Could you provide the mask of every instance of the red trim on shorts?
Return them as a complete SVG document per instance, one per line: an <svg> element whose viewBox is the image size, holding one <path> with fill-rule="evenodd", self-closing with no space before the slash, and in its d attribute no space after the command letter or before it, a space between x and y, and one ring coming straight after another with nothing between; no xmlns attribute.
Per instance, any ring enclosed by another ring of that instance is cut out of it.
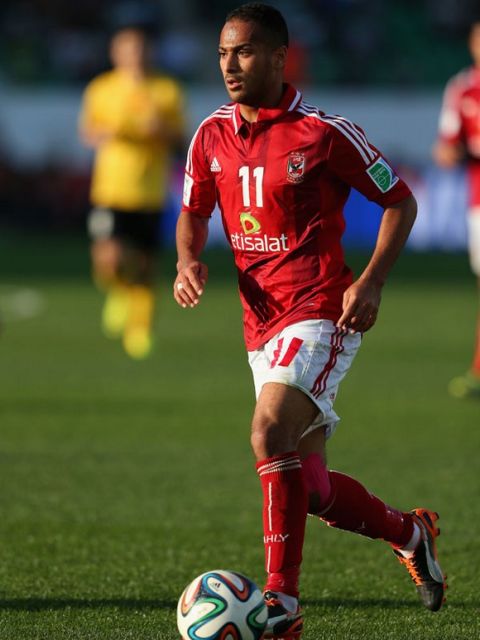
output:
<svg viewBox="0 0 480 640"><path fill-rule="evenodd" d="M294 358L297 354L300 348L304 341L300 338L294 337L291 341L285 354L281 361L280 361L277 366L288 367Z"/></svg>
<svg viewBox="0 0 480 640"><path fill-rule="evenodd" d="M284 339L280 338L277 343L277 346L273 353L273 359L271 363L270 368L274 368L276 365L281 354L282 346L283 348L283 343Z"/></svg>
<svg viewBox="0 0 480 640"><path fill-rule="evenodd" d="M337 327L331 336L330 342L331 346L329 358L325 366L316 380L311 390L312 395L317 398L325 391L326 386L329 375L336 365L338 354L344 350L343 343L343 339L347 334L347 332Z"/></svg>

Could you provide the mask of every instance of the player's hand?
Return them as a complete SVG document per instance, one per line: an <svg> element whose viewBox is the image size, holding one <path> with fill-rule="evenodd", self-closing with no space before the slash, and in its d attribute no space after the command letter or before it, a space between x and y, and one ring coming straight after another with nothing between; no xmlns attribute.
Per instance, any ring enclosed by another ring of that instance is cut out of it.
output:
<svg viewBox="0 0 480 640"><path fill-rule="evenodd" d="M95 148L95 149L99 147L113 139L115 133L110 130L100 127L89 125L91 126L84 126L80 131L80 136L84 144L87 146Z"/></svg>
<svg viewBox="0 0 480 640"><path fill-rule="evenodd" d="M451 169L462 161L465 156L465 150L462 145L440 141L433 147L432 154L435 162L443 169Z"/></svg>
<svg viewBox="0 0 480 640"><path fill-rule="evenodd" d="M381 299L381 285L372 281L364 280L360 278L349 287L345 292L343 298L343 312L336 324L336 326L351 333L368 331L375 324Z"/></svg>
<svg viewBox="0 0 480 640"><path fill-rule="evenodd" d="M166 134L166 123L158 115L154 114L142 122L142 129L145 136L152 137L164 137Z"/></svg>
<svg viewBox="0 0 480 640"><path fill-rule="evenodd" d="M177 264L178 273L173 286L173 295L178 304L184 308L189 307L193 308L198 304L208 278L208 266L198 261L194 261L185 266Z"/></svg>

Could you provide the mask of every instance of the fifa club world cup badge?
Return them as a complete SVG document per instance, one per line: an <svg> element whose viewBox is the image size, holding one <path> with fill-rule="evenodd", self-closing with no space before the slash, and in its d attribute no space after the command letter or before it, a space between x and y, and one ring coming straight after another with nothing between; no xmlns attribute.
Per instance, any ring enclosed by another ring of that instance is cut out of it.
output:
<svg viewBox="0 0 480 640"><path fill-rule="evenodd" d="M289 154L287 165L287 180L293 183L298 183L303 181L305 172L305 154L297 152L293 152Z"/></svg>

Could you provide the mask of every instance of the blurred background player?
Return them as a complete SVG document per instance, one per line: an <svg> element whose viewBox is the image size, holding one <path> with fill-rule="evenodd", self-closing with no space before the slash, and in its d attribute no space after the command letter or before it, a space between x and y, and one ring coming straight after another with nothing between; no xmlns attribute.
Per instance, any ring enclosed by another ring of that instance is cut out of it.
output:
<svg viewBox="0 0 480 640"><path fill-rule="evenodd" d="M180 146L183 135L183 99L180 87L174 79L154 73L149 67L149 46L147 32L135 27L126 27L118 31L111 40L110 53L113 69L96 77L85 90L79 128L82 141L96 150L91 189L92 210L88 219L88 229L92 242L91 251L94 281L99 288L107 293L102 315L102 326L106 335L113 338L122 337L124 349L132 358L141 359L149 355L152 348L152 326L154 306L154 258L159 239L159 218L167 197L170 160L174 151Z"/></svg>
<svg viewBox="0 0 480 640"><path fill-rule="evenodd" d="M462 162L466 162L469 192L469 207L467 219L469 254L472 269L478 280L478 289L480 294L480 19L472 24L469 37L469 47L473 62L473 66L460 72L449 81L445 90L439 128L439 136L433 151L434 158L438 165L447 169L451 168ZM477 317L476 339L473 359L470 370L466 374L456 377L450 382L449 389L452 395L459 397L480 397L480 308Z"/></svg>

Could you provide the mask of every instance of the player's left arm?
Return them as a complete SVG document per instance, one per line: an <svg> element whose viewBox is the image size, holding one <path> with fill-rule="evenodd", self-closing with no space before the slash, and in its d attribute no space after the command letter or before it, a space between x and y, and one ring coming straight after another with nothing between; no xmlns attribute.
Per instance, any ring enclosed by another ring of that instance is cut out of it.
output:
<svg viewBox="0 0 480 640"><path fill-rule="evenodd" d="M415 220L417 211L417 205L414 196L410 195L397 204L387 207L384 211L378 235L375 249L367 266L358 279L345 291L343 299L343 312L336 325L348 331L364 332L370 329L375 323L379 309L382 289L389 273L405 244Z"/></svg>
<svg viewBox="0 0 480 640"><path fill-rule="evenodd" d="M101 111L101 102L99 95L98 82L94 80L87 87L83 95L81 108L78 123L78 133L80 141L86 146L95 149L97 149L112 138L113 133L105 125L101 123L101 118L99 118L99 111Z"/></svg>
<svg viewBox="0 0 480 640"><path fill-rule="evenodd" d="M185 143L185 123L186 119L185 112L185 97L182 88L175 82L173 82L170 90L168 103L164 113L160 120L160 124L158 134L165 141L173 148L179 150L183 150Z"/></svg>
<svg viewBox="0 0 480 640"><path fill-rule="evenodd" d="M185 142L184 137L185 128L184 97L183 93L179 85L173 80L165 80L158 86L157 104L153 105L151 116L148 118L137 127L136 135L139 141L147 139L150 141L168 145L170 148L178 151L183 150Z"/></svg>
<svg viewBox="0 0 480 640"><path fill-rule="evenodd" d="M355 188L369 199L382 207L384 211L374 251L368 265L358 279L345 291L343 299L343 311L337 323L339 327L352 332L365 332L373 326L376 320L380 303L382 289L389 272L406 242L416 217L417 207L415 199L405 182L397 175L384 156L367 139L362 129L346 119L335 119L330 130L331 140L327 162L330 169L348 185Z"/></svg>

